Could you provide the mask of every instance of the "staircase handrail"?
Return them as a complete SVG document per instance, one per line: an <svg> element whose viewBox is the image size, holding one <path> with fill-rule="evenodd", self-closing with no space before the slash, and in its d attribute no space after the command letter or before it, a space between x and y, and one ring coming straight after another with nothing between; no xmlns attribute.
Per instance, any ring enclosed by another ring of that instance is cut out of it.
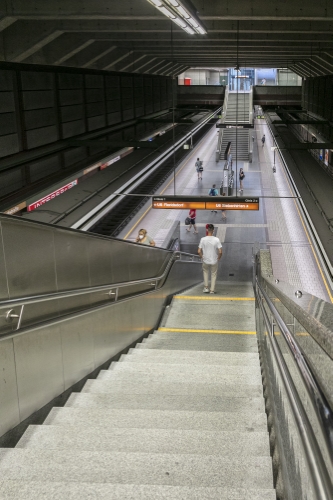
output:
<svg viewBox="0 0 333 500"><path fill-rule="evenodd" d="M257 275L255 281L255 288L256 300L263 315L267 331L267 336L270 342L293 414L303 447L307 467L313 488L314 497L318 500L330 500L333 489L330 472L328 471L317 439L300 398L291 375L274 334L274 326L277 325L280 333L283 337L290 354L298 369L298 374L301 378L309 396L313 411L317 418L325 447L325 452L333 464L333 448L332 444L333 434L333 412L319 384L313 371L309 365L301 348L280 315L274 304L259 282ZM263 303L266 303L272 317L269 318Z"/></svg>
<svg viewBox="0 0 333 500"><path fill-rule="evenodd" d="M109 297L105 299L105 304L112 298L114 302L118 302L119 289L136 285L141 285L150 284L153 288L150 290L155 290L161 287L171 268L175 261L183 260L187 260L188 262L201 263L201 258L197 255L179 251L168 251L171 255L162 274L148 278L108 284L89 287L84 287L67 291L48 293L38 295L5 300L0 300L0 315L4 316L7 322L11 322L14 319L18 319L15 331L20 330L24 316L24 312L29 305L38 304L45 302L58 301L62 299L73 299L80 296L89 295L94 293L103 292ZM54 315L50 314L47 319L52 319L59 318L57 307L54 310ZM86 303L83 303L82 309L76 309L76 313L77 311L90 308ZM133 294L131 295L138 295L141 293L147 293L147 289ZM9 333L8 331L1 333L0 327L0 337ZM21 309L18 311L13 308Z"/></svg>

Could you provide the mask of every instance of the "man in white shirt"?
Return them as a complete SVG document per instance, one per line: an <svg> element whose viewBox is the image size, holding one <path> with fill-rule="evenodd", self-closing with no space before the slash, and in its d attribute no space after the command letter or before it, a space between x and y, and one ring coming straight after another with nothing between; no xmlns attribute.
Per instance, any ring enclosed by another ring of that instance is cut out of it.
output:
<svg viewBox="0 0 333 500"><path fill-rule="evenodd" d="M213 236L214 230L214 225L210 223L207 227L208 235L200 240L198 251L199 256L202 258L203 264L204 289L203 292L208 293L215 294L215 287L216 279L217 275L218 263L222 256L222 246L220 241L217 237ZM211 273L211 287L209 291L209 273Z"/></svg>

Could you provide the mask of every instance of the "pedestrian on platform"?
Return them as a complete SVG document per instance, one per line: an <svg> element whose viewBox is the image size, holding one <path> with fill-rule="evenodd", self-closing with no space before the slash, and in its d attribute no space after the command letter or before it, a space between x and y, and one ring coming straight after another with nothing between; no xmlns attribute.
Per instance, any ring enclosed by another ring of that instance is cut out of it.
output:
<svg viewBox="0 0 333 500"><path fill-rule="evenodd" d="M213 184L211 189L209 190L208 195L211 196L218 196L218 190L216 188L216 184ZM212 213L217 213L217 210L211 210Z"/></svg>
<svg viewBox="0 0 333 500"><path fill-rule="evenodd" d="M245 172L244 174L243 168L240 168L239 176L240 186L239 192L243 193L243 181L245 177Z"/></svg>
<svg viewBox="0 0 333 500"><path fill-rule="evenodd" d="M262 142L262 146L264 146L265 142L265 135L264 133L261 140Z"/></svg>
<svg viewBox="0 0 333 500"><path fill-rule="evenodd" d="M203 263L202 266L203 270L204 286L203 292L208 293L215 294L215 288L218 266L218 262L222 256L222 246L220 241L217 237L213 236L214 230L214 225L209 223L208 228L208 235L202 238L201 238L198 249L198 253L201 258ZM209 273L211 276L211 284L209 290Z"/></svg>
<svg viewBox="0 0 333 500"><path fill-rule="evenodd" d="M193 225L194 230L194 234L198 234L197 228L196 225L196 220L195 222L196 216L196 209L190 209L189 213L190 223L189 228L186 229L187 232L191 232L190 231Z"/></svg>
<svg viewBox="0 0 333 500"><path fill-rule="evenodd" d="M203 161L201 161L198 157L197 160L195 164L196 169L198 177L198 180L202 179L203 165Z"/></svg>
<svg viewBox="0 0 333 500"><path fill-rule="evenodd" d="M154 246L155 246L155 242L154 241L148 234L146 229L140 229L137 237L135 241L138 243L145 245Z"/></svg>

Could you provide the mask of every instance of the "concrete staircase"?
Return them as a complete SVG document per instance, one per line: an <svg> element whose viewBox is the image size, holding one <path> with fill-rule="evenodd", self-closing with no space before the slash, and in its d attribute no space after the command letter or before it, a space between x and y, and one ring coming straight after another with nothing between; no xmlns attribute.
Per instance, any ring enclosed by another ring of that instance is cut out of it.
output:
<svg viewBox="0 0 333 500"><path fill-rule="evenodd" d="M233 128L229 129L225 129L221 129L223 134L220 153L220 160L224 160L224 155L228 142L232 141L232 145L231 149L234 160L237 152L237 160L248 161L249 159L249 129L237 129ZM245 123L249 123L249 93L229 93L225 121L225 123L230 125L238 123L242 124ZM237 146L236 143L236 133L237 135Z"/></svg>
<svg viewBox="0 0 333 500"><path fill-rule="evenodd" d="M53 408L43 425L29 427L15 449L0 449L0 500L70 499L147 500L165 499L172 500L275 500L269 443L255 330L253 291L251 284L225 284L217 282L218 295L210 296L203 294L201 285L175 297L159 329L107 370L101 371L97 380L88 380L82 392L72 394L63 408Z"/></svg>
<svg viewBox="0 0 333 500"><path fill-rule="evenodd" d="M225 123L249 123L249 93L229 93L226 114Z"/></svg>
<svg viewBox="0 0 333 500"><path fill-rule="evenodd" d="M249 129L224 128L226 129L221 129L223 134L222 138L220 156L220 160L224 160L224 154L229 141L231 141L231 151L234 161L236 158L236 151L238 160L247 161L249 160ZM237 138L235 137L237 133Z"/></svg>

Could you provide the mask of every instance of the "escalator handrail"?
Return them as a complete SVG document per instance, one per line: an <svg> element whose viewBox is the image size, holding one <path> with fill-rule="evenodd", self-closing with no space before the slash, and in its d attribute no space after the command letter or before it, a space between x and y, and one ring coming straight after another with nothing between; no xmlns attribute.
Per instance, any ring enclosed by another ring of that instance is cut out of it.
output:
<svg viewBox="0 0 333 500"><path fill-rule="evenodd" d="M280 371L299 432L304 450L307 464L314 490L315 498L319 500L328 500L332 499L333 486L318 443L313 430L294 384L293 380L277 342L268 316L262 302L265 301L288 347L290 353L298 369L299 374L305 386L320 427L327 455L331 461L331 470L333 466L333 412L321 388L298 343L283 320L273 303L260 284L256 275L256 295L257 301L263 313L268 333L268 337L271 343L273 352Z"/></svg>
<svg viewBox="0 0 333 500"><path fill-rule="evenodd" d="M138 280L133 280L124 282L105 284L107 285L100 285L52 293L47 293L39 295L4 300L0 301L0 307L19 306L33 303L72 297L86 294L110 289L121 288L139 284L143 284L154 281L157 289L157 283L165 278L173 262L180 260L182 256L188 257L192 258L190 262L201 263L201 258L197 255L175 250L172 254L162 274L158 276L155 276Z"/></svg>

